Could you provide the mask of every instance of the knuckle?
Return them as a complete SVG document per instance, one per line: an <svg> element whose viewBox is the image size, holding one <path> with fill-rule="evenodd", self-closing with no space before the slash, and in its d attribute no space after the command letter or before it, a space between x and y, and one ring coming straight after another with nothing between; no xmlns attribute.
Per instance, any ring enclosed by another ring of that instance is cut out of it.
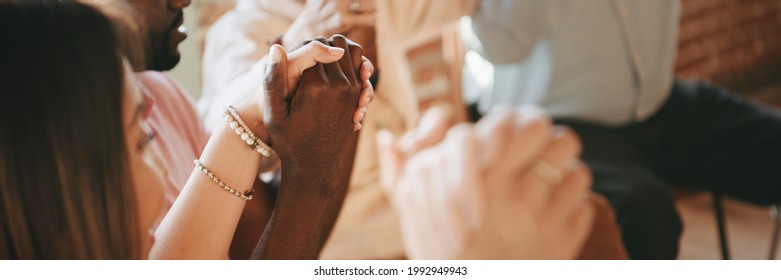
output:
<svg viewBox="0 0 781 280"><path fill-rule="evenodd" d="M518 109L517 108L517 113L520 119L531 121L532 120L539 120L548 124L552 126L552 120L544 109L538 106L534 105L525 105Z"/></svg>
<svg viewBox="0 0 781 280"><path fill-rule="evenodd" d="M311 39L306 39L308 40L305 40L296 46L293 50L293 51L304 48L305 49L312 47L310 46L309 46L312 41Z"/></svg>
<svg viewBox="0 0 781 280"><path fill-rule="evenodd" d="M361 93L363 88L361 84L360 83L356 81L352 81L350 84L351 89L351 93L357 93L355 94Z"/></svg>
<svg viewBox="0 0 781 280"><path fill-rule="evenodd" d="M318 36L313 39L313 40L327 45L328 43L327 39L325 37L321 36Z"/></svg>
<svg viewBox="0 0 781 280"><path fill-rule="evenodd" d="M551 123L543 119L539 118L532 118L527 121L521 124L520 130L533 135L549 135L551 127Z"/></svg>
<svg viewBox="0 0 781 280"><path fill-rule="evenodd" d="M363 49L360 45L355 44L351 44L346 48L349 49L350 54L353 61L354 66L356 69L360 67L362 65Z"/></svg>
<svg viewBox="0 0 781 280"><path fill-rule="evenodd" d="M516 117L518 122L520 126L528 126L546 133L551 128L552 124L551 120L546 116L542 110L537 107L528 105L516 110L509 108L503 108L503 110L510 110L515 111Z"/></svg>
<svg viewBox="0 0 781 280"><path fill-rule="evenodd" d="M349 39L350 38L345 38L347 45L349 45L350 47L354 47L361 48L362 50L362 46L358 43Z"/></svg>
<svg viewBox="0 0 781 280"><path fill-rule="evenodd" d="M504 130L509 129L513 129L513 122L516 116L514 111L510 109L505 107L504 109L500 108L496 109L492 109L489 114L485 119L478 122L479 124L484 125L488 125L491 130L495 130L500 129ZM535 129L541 131L542 127Z"/></svg>
<svg viewBox="0 0 781 280"><path fill-rule="evenodd" d="M591 174L585 166L579 163L578 165L570 169L565 172L565 178L558 187L560 195L565 195L574 199L585 196L589 191L591 187Z"/></svg>
<svg viewBox="0 0 781 280"><path fill-rule="evenodd" d="M590 168L585 164L582 162L578 161L576 169L576 171L582 178L588 189L592 185L593 179L593 175Z"/></svg>
<svg viewBox="0 0 781 280"><path fill-rule="evenodd" d="M327 84L325 83L312 83L309 88L313 93L322 94L327 93L329 90L329 88Z"/></svg>
<svg viewBox="0 0 781 280"><path fill-rule="evenodd" d="M488 114L489 115L493 118L503 119L514 118L516 114L515 110L512 106L505 104L498 104L498 105L490 110Z"/></svg>
<svg viewBox="0 0 781 280"><path fill-rule="evenodd" d="M576 133L572 130L568 128L568 129L571 133L569 134L570 136L572 148L574 150L574 154L578 157L581 155L583 148L582 142L578 134Z"/></svg>
<svg viewBox="0 0 781 280"><path fill-rule="evenodd" d="M285 84L285 83L284 79L280 78L278 73L274 73L274 71L271 72L273 73L268 73L264 78L264 82L263 84L266 91L273 91L284 90Z"/></svg>
<svg viewBox="0 0 781 280"><path fill-rule="evenodd" d="M581 140L577 134L573 130L568 127L564 126L560 126L556 128L560 130L560 132L556 140L558 141L563 149L566 149L576 155L580 155L582 148Z"/></svg>
<svg viewBox="0 0 781 280"><path fill-rule="evenodd" d="M334 34L328 39L331 41L337 43L335 42L346 44L349 40L341 34Z"/></svg>
<svg viewBox="0 0 781 280"><path fill-rule="evenodd" d="M351 84L347 82L346 78L340 78L342 77L338 78L339 82L335 82L332 86L334 91L343 93L348 94L350 94L355 93L354 88Z"/></svg>
<svg viewBox="0 0 781 280"><path fill-rule="evenodd" d="M450 141L463 144L464 145L468 144L472 141L476 141L472 125L464 123L460 123L453 126L448 132L446 138Z"/></svg>
<svg viewBox="0 0 781 280"><path fill-rule="evenodd" d="M350 42L348 45L349 50L350 48L351 53L356 54L361 54L362 56L363 47L360 45L351 41Z"/></svg>

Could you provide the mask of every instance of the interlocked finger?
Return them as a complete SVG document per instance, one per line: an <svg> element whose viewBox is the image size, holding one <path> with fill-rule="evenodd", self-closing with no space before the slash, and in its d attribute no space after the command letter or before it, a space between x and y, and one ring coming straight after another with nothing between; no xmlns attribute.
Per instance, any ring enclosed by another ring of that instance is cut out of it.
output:
<svg viewBox="0 0 781 280"><path fill-rule="evenodd" d="M571 129L564 127L555 127L552 140L546 150L534 165L531 170L543 183L550 187L553 187L560 183L564 176L563 171L566 167L574 162L580 154L581 148L580 140L577 136Z"/></svg>

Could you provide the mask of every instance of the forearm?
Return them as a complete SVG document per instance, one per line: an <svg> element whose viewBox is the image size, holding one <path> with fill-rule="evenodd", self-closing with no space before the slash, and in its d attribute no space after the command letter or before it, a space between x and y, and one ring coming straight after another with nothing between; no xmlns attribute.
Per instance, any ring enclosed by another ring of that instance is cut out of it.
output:
<svg viewBox="0 0 781 280"><path fill-rule="evenodd" d="M155 234L157 241L150 254L151 259L224 259L227 255L231 240L246 202L220 187L205 174L195 168L184 188ZM221 126L212 136L200 159L202 165L210 170L219 179L235 190L244 193L251 189L259 167L260 155L252 150L227 126Z"/></svg>
<svg viewBox="0 0 781 280"><path fill-rule="evenodd" d="M237 226L230 248L230 258L238 260L250 258L258 241L262 235L269 220L273 209L273 204L277 194L271 190L269 185L258 179L255 184L255 192L252 200L247 202ZM267 161L264 158L262 162Z"/></svg>
<svg viewBox="0 0 781 280"><path fill-rule="evenodd" d="M358 136L355 130L356 105L360 104L361 80L350 74L358 70L353 62L360 57L361 47L340 36L334 36L327 41L321 38L302 50L329 54L323 59L307 59L301 61L325 63L322 68L304 64L300 77L291 83L290 74L286 74L279 69L287 69L288 73L298 73L296 66L288 67L280 46L273 47L269 56L271 61L279 61L270 67L270 73L266 78L266 97L264 122L267 127L271 145L277 152L281 160L282 180L275 207L268 225L252 257L266 259L316 259L336 220L349 184ZM290 57L299 55L295 51Z"/></svg>
<svg viewBox="0 0 781 280"><path fill-rule="evenodd" d="M336 162L328 164L323 164L315 168L286 168L283 162L281 187L275 207L267 227L253 254L254 259L316 259L328 237L336 221L348 188L354 160L355 150L351 151L345 151L344 155Z"/></svg>

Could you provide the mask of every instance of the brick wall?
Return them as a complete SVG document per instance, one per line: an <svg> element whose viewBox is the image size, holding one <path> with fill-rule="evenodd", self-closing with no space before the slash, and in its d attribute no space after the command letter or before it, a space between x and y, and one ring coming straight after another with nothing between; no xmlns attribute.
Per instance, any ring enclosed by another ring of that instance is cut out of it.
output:
<svg viewBox="0 0 781 280"><path fill-rule="evenodd" d="M676 65L676 74L686 77L707 78L723 83L740 91L751 91L767 85L781 82L781 1L775 0L682 0L682 11L678 59Z"/></svg>

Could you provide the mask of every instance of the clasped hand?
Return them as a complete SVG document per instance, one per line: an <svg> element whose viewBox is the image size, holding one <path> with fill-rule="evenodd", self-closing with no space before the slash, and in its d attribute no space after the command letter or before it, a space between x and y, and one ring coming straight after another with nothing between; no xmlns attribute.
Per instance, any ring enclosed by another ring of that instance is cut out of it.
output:
<svg viewBox="0 0 781 280"><path fill-rule="evenodd" d="M476 125L460 124L448 130L442 113L435 110L425 114L419 125L398 139L387 131L377 135L383 184L390 201L399 214L405 246L409 257L419 259L573 259L585 241L594 217L594 210L587 200L591 181L590 172L578 158L581 147L578 137L570 130L552 126L550 119L538 108L526 108L521 110L507 109L494 110Z"/></svg>
<svg viewBox="0 0 781 280"><path fill-rule="evenodd" d="M340 35L334 35L327 40L321 37L311 41L305 41L302 47L293 52L288 56L280 45L272 46L269 56L271 60L265 82L266 99L264 113L264 123L269 135L269 143L279 156L282 162L283 174L286 167L294 168L298 171L344 173L337 168L351 168L358 135L356 131L362 125L356 121L362 119L366 112L366 107L373 97L373 90L368 80L373 70L371 63L363 57L361 47ZM333 52L334 47L340 49L343 53L338 60L310 60L310 64L293 71L287 68L288 57L294 57L300 52L312 52L312 48L321 48L325 51Z"/></svg>

